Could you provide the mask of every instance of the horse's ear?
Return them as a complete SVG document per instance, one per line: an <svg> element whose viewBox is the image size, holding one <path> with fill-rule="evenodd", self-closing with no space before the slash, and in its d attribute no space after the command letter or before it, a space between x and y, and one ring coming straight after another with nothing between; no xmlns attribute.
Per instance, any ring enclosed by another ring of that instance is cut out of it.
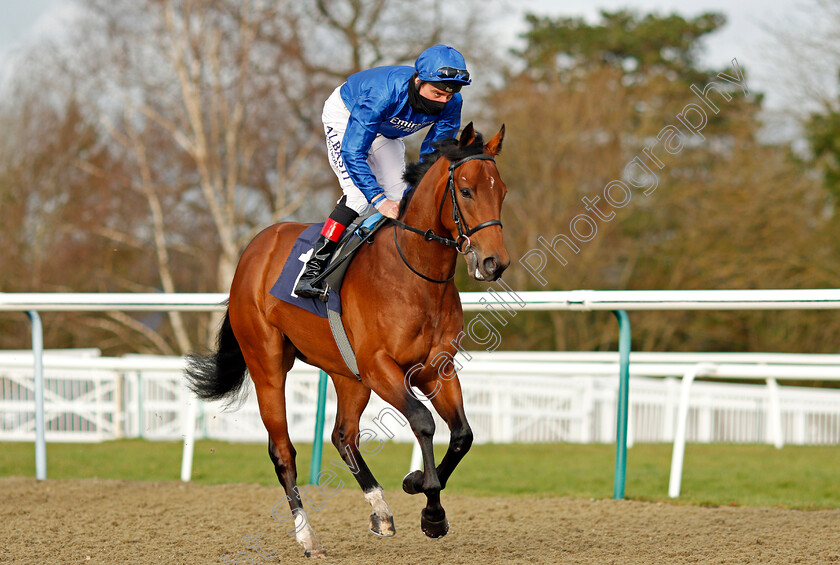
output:
<svg viewBox="0 0 840 565"><path fill-rule="evenodd" d="M500 130L484 147L484 152L487 154L495 157L497 155L501 152L505 131L505 127L503 123Z"/></svg>
<svg viewBox="0 0 840 565"><path fill-rule="evenodd" d="M475 131L473 126L473 122L469 122L463 129L459 140L458 145L461 148L465 147L471 144L475 139Z"/></svg>

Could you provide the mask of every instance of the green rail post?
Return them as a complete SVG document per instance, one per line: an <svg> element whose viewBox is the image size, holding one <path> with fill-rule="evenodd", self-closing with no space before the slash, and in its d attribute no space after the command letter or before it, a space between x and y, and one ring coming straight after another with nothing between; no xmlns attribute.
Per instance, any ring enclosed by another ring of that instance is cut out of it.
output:
<svg viewBox="0 0 840 565"><path fill-rule="evenodd" d="M629 409L629 360L631 348L631 330L629 318L624 310L613 311L619 322L619 360L620 364L616 443L616 460L614 484L614 500L624 499L626 472L628 419Z"/></svg>
<svg viewBox="0 0 840 565"><path fill-rule="evenodd" d="M323 444L323 436L328 375L323 371L319 371L318 393L316 417L314 437L310 470L310 484L316 485L321 468Z"/></svg>

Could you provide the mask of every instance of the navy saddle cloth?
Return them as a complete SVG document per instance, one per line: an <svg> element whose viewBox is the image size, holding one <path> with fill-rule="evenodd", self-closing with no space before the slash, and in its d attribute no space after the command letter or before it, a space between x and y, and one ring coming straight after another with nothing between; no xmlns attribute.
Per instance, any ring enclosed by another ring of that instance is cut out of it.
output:
<svg viewBox="0 0 840 565"><path fill-rule="evenodd" d="M314 245L324 224L320 223L312 225L306 228L295 242L288 258L278 279L270 290L270 294L281 300L299 307L325 318L327 317L327 304L316 298L308 298L298 297L294 292L294 288L302 273ZM330 309L341 313L339 294L331 291L328 298Z"/></svg>
<svg viewBox="0 0 840 565"><path fill-rule="evenodd" d="M309 226L304 230L295 242L288 258L278 279L269 292L277 298L325 318L328 317L327 310L331 310L341 314L340 293L330 289L327 304L316 298L302 298L294 294L294 288L302 273L314 245L324 224L320 223ZM354 229L348 229L347 234L339 245L339 250L334 255L333 259L339 256L343 247L351 247L350 238L357 236L362 239L381 225L384 219L381 214L375 213Z"/></svg>

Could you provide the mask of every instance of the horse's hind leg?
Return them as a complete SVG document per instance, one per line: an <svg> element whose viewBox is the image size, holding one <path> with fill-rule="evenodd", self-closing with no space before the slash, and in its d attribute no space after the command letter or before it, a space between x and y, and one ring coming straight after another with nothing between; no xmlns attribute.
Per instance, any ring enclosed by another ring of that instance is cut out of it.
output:
<svg viewBox="0 0 840 565"><path fill-rule="evenodd" d="M363 491L366 499L371 504L372 512L370 516L369 529L374 534L385 537L393 536L395 532L393 515L384 499L384 491L369 469L362 457L359 447L359 424L361 415L369 400L371 392L365 385L349 378L339 376L333 378L338 402L335 426L332 435L332 441L344 461L352 472Z"/></svg>
<svg viewBox="0 0 840 565"><path fill-rule="evenodd" d="M307 557L326 557L326 552L318 541L312 528L308 521L296 483L297 474L295 458L296 453L289 436L286 418L285 389L286 374L294 362L294 347L284 339L282 335L272 327L265 326L263 332L259 332L256 324L252 324L249 330L261 334L245 340L241 340L243 352L252 378L255 384L261 417L269 436L269 456L274 464L277 477L285 492L291 511L289 517L294 519L294 529L296 541L303 546ZM273 517L280 522L278 518L273 512Z"/></svg>

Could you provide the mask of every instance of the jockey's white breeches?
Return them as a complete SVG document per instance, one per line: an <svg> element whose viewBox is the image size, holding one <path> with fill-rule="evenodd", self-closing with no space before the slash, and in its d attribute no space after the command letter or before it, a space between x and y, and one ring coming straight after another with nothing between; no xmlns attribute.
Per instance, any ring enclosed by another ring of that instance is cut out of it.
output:
<svg viewBox="0 0 840 565"><path fill-rule="evenodd" d="M340 94L341 87L337 87L325 103L322 116L330 165L338 178L342 191L347 196L346 205L360 214L365 213L369 204L363 193L353 182L345 167L341 154L341 146L350 115ZM372 144L367 161L380 187L384 189L387 199L397 201L401 199L407 187L403 177L405 170L405 145L401 139L390 139L378 134Z"/></svg>

